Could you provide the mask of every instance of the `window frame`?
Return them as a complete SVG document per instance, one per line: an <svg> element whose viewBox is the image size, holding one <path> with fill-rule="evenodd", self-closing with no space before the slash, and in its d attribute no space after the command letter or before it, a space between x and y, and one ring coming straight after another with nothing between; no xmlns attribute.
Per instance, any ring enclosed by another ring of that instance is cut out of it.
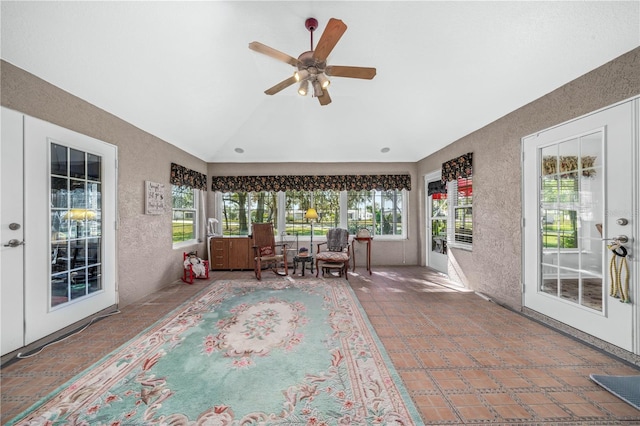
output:
<svg viewBox="0 0 640 426"><path fill-rule="evenodd" d="M180 248L198 243L199 227L200 220L199 215L199 194L197 189L186 185L179 185L171 184L172 210L172 215L171 219L172 227L171 226L172 232L171 234L172 238L172 245L174 249ZM178 210L184 213L193 213L193 238L186 240L178 241L174 241L174 231L173 233L174 226L175 214ZM193 202L193 208L178 208L174 207L174 194L175 188L184 188L192 190Z"/></svg>

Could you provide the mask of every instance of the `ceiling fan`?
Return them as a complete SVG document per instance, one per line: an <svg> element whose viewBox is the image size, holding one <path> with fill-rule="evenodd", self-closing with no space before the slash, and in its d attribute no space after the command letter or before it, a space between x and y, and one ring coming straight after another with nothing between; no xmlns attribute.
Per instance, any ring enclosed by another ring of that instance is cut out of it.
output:
<svg viewBox="0 0 640 426"><path fill-rule="evenodd" d="M376 68L330 65L326 64L326 59L348 27L339 19L331 18L328 23L315 49L313 47L313 33L319 24L315 18L308 18L305 22L305 26L310 33L311 41L311 50L302 53L297 59L284 53L256 41L249 43L250 49L289 64L297 68L293 75L270 88L264 91L269 95L273 95L295 83L300 83L298 93L303 96L307 94L309 85L313 86L314 96L318 98L321 105L327 105L332 102L327 89L331 81L326 76L366 79L372 79L376 74Z"/></svg>

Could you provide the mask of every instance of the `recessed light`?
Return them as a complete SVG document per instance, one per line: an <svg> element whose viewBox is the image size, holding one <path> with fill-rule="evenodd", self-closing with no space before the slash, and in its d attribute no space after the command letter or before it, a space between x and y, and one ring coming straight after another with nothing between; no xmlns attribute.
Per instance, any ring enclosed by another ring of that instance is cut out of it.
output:
<svg viewBox="0 0 640 426"><path fill-rule="evenodd" d="M391 150L390 149L389 147L384 147L380 150L382 154L383 153L387 153Z"/></svg>
<svg viewBox="0 0 640 426"><path fill-rule="evenodd" d="M239 147L234 149L235 152L240 154L244 153L244 149L243 149Z"/></svg>

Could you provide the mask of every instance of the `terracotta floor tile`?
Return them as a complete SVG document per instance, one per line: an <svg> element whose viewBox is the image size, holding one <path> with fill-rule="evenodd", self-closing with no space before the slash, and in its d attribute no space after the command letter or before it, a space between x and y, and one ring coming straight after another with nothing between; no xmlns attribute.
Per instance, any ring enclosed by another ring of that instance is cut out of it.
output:
<svg viewBox="0 0 640 426"><path fill-rule="evenodd" d="M564 408L568 410L576 416L581 417L605 417L608 415L595 406L591 404L585 403L570 403L568 404L563 404Z"/></svg>
<svg viewBox="0 0 640 426"><path fill-rule="evenodd" d="M387 351L406 351L407 347L403 341L400 337L389 337L385 336L380 338Z"/></svg>
<svg viewBox="0 0 640 426"><path fill-rule="evenodd" d="M475 367L480 366L478 362L470 357L466 353L460 352L446 352L442 353L442 357L447 360L449 366L454 367Z"/></svg>
<svg viewBox="0 0 640 426"><path fill-rule="evenodd" d="M640 424L640 414L639 410L627 403L621 400L616 398L618 400L614 402L606 402L598 404L609 413L610 413L617 418L622 418L633 419L638 420L638 424Z"/></svg>
<svg viewBox="0 0 640 426"><path fill-rule="evenodd" d="M476 351L475 350L470 352L470 356L471 356L476 360L479 365L487 367L498 366L502 366L503 362L501 358L494 354L490 352Z"/></svg>
<svg viewBox="0 0 640 426"><path fill-rule="evenodd" d="M468 422L477 421L483 421L490 420L495 418L494 414L487 408L483 406L464 406L456 408L464 420Z"/></svg>
<svg viewBox="0 0 640 426"><path fill-rule="evenodd" d="M406 368L412 369L420 367L418 360L414 356L414 355L408 352L392 352L389 354L395 366L399 369L408 369Z"/></svg>
<svg viewBox="0 0 640 426"><path fill-rule="evenodd" d="M431 352L418 352L416 355L421 361L425 368L430 369L428 368L447 367L447 362L440 354Z"/></svg>
<svg viewBox="0 0 640 426"><path fill-rule="evenodd" d="M437 389L432 379L428 376L426 372L422 370L401 370L399 373L405 385L410 392L419 392L432 391Z"/></svg>
<svg viewBox="0 0 640 426"><path fill-rule="evenodd" d="M565 411L560 407L554 404L542 404L538 405L529 405L528 407L535 412L536 416L544 420L549 421L557 421L561 419L570 419L571 415Z"/></svg>
<svg viewBox="0 0 640 426"><path fill-rule="evenodd" d="M450 406L442 395L417 395L413 397L414 400L419 406L433 408L433 407L444 408L449 408Z"/></svg>
<svg viewBox="0 0 640 426"><path fill-rule="evenodd" d="M507 421L531 419L533 418L533 415L529 413L526 409L518 405L512 404L508 405L499 405L493 406L493 408L501 418Z"/></svg>
<svg viewBox="0 0 640 426"><path fill-rule="evenodd" d="M450 408L446 407L428 407L422 406L418 403L420 413L422 417L426 424L433 424L440 425L446 422L457 422L460 418Z"/></svg>

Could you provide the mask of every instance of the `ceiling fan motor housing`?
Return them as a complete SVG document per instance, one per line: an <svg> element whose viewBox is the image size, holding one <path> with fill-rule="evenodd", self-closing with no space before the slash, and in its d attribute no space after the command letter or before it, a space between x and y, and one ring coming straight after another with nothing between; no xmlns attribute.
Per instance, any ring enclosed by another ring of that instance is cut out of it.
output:
<svg viewBox="0 0 640 426"><path fill-rule="evenodd" d="M301 62L297 65L299 70L306 70L312 75L316 75L324 72L326 65L326 61L319 61L313 58L313 51L308 51L301 54L297 59Z"/></svg>

